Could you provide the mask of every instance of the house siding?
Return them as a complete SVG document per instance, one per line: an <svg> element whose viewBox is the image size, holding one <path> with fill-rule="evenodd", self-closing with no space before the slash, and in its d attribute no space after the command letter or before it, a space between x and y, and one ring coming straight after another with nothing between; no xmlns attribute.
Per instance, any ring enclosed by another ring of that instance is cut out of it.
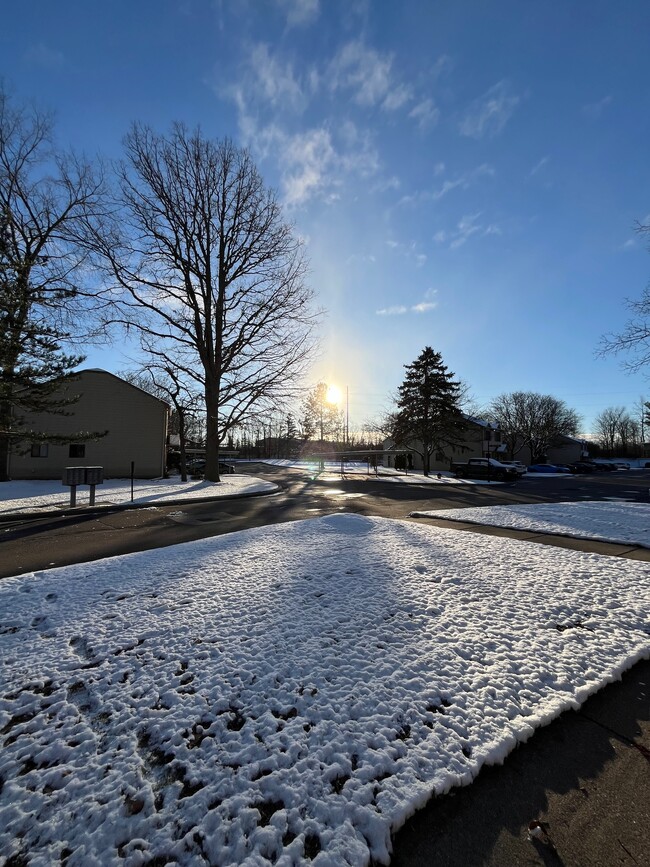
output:
<svg viewBox="0 0 650 867"><path fill-rule="evenodd" d="M79 399L66 410L70 415L42 414L26 415L25 424L35 430L58 435L75 434L80 431L97 432L109 431L101 438L84 440L85 455L77 458L69 456L70 444L60 445L49 443L47 457L31 457L28 441L13 449L9 462L10 477L16 479L46 479L61 478L63 469L69 466L103 466L105 477L129 477L133 461L135 477L150 478L161 476L165 471L168 407L164 402L106 371L84 370L62 388L61 393L68 396L79 395ZM27 454L19 454L27 448Z"/></svg>
<svg viewBox="0 0 650 867"><path fill-rule="evenodd" d="M501 441L500 432L494 428L488 428L486 424L468 419L462 447L447 446L442 457L432 453L430 460L430 471L435 472L441 470L449 470L452 462L459 461L466 461L474 457L483 457L488 455L487 445L489 441L489 455L498 458L503 456L498 451ZM412 449L422 450L421 443L413 442L406 447L410 450L413 470L423 471L423 461L421 455ZM384 465L394 467L396 456L390 453L395 446L392 440L388 439L384 443ZM488 442L488 429L490 437Z"/></svg>

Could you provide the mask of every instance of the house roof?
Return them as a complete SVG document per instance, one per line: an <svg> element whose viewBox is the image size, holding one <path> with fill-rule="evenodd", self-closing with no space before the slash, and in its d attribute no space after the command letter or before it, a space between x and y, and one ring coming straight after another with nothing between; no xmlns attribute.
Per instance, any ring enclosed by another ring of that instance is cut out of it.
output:
<svg viewBox="0 0 650 867"><path fill-rule="evenodd" d="M117 380L125 386L136 390L142 395L163 405L169 410L170 406L168 402L154 395L118 376L108 371L98 368L86 368L74 372L71 377L80 376L87 374L100 374Z"/></svg>

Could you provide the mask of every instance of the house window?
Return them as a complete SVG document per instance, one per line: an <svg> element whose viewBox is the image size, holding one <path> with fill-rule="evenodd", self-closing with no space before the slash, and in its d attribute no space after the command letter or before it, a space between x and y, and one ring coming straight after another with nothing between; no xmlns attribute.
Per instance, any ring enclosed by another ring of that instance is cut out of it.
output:
<svg viewBox="0 0 650 867"><path fill-rule="evenodd" d="M436 451L435 459L437 462L441 462L446 460L446 458L445 454L439 451L437 453Z"/></svg>
<svg viewBox="0 0 650 867"><path fill-rule="evenodd" d="M69 458L85 458L85 444L77 444L70 444L69 449Z"/></svg>
<svg viewBox="0 0 650 867"><path fill-rule="evenodd" d="M31 446L31 457L37 458L42 457L48 457L49 447L47 443L33 443Z"/></svg>

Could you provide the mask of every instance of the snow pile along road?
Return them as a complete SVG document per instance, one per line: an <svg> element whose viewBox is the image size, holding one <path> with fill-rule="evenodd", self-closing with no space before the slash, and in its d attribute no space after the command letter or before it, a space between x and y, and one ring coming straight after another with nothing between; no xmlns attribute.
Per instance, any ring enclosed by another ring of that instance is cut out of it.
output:
<svg viewBox="0 0 650 867"><path fill-rule="evenodd" d="M501 762L516 743L650 653L650 572L644 564L386 520L336 515L0 581L0 854L34 864L103 865L158 863L199 864L361 864L389 859L390 833L432 795L471 781L485 762Z"/></svg>
<svg viewBox="0 0 650 867"><path fill-rule="evenodd" d="M276 491L278 486L270 482L243 474L224 474L218 484L201 479L181 482L179 477L149 480L134 479L134 503L154 505L172 501L193 500L240 496L246 494ZM15 512L41 511L68 509L70 501L69 488L63 487L60 481L28 481L4 482L0 493L0 515L9 515ZM126 505L131 502L131 479L111 479L96 487L96 506ZM89 501L89 486L79 486L77 490L77 507L86 506Z"/></svg>
<svg viewBox="0 0 650 867"><path fill-rule="evenodd" d="M471 523L562 535L650 547L650 505L643 503L594 501L484 507L411 512L411 516L449 519Z"/></svg>

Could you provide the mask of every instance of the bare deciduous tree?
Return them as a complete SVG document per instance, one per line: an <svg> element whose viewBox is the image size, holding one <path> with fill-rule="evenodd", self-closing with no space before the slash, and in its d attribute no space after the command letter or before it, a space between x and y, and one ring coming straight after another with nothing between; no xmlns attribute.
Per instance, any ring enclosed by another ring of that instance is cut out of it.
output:
<svg viewBox="0 0 650 867"><path fill-rule="evenodd" d="M594 421L594 430L598 443L605 452L611 455L614 451L619 435L620 423L626 412L623 406L617 407L609 407L605 409L597 415Z"/></svg>
<svg viewBox="0 0 650 867"><path fill-rule="evenodd" d="M529 392L514 392L500 395L491 401L488 412L489 418L497 424L501 431L512 459L522 449L527 447L530 451L533 464L545 458L549 448L556 444L561 436L573 436L577 434L580 423L580 416L562 401L552 396Z"/></svg>
<svg viewBox="0 0 650 867"><path fill-rule="evenodd" d="M118 167L118 193L113 218L94 225L90 234L94 248L120 299L115 321L136 329L163 354L168 349L203 389L206 414L206 477L218 482L219 446L236 426L264 409L276 409L295 394L295 385L311 361L317 315L312 306L313 294L305 282L306 269L301 243L294 235L293 227L284 221L275 193L265 186L248 152L235 147L229 140L215 142L176 123L168 137L136 124L125 139L126 158Z"/></svg>
<svg viewBox="0 0 650 867"><path fill-rule="evenodd" d="M63 346L81 338L89 339L87 316L88 294L80 285L79 274L86 255L79 243L81 221L97 211L101 198L101 182L89 164L73 155L57 151L52 142L52 122L48 115L23 107L14 107L7 93L0 89L0 481L7 480L8 457L12 444L25 440L61 440L42 431L27 430L23 425L25 413L64 413L72 401L61 397L60 387L64 377L83 360L83 355L65 352ZM71 433L69 439L85 437L87 432Z"/></svg>
<svg viewBox="0 0 650 867"><path fill-rule="evenodd" d="M641 440L641 429L639 424L622 405L617 407L608 407L596 416L594 423L594 432L601 447L606 454L612 456L619 450L624 457L631 451L637 451Z"/></svg>
<svg viewBox="0 0 650 867"><path fill-rule="evenodd" d="M301 411L301 424L306 440L317 438L322 442L327 439L337 441L341 438L343 423L343 410L335 403L328 400L328 385L324 382L320 382L309 391L302 404Z"/></svg>
<svg viewBox="0 0 650 867"><path fill-rule="evenodd" d="M603 336L597 351L598 355L602 356L623 354L628 356L623 364L624 368L630 372L636 372L646 369L650 363L650 286L647 286L639 300L627 300L626 304L632 315L620 333L609 333ZM650 225L645 225L638 223L636 229L639 234L650 237Z"/></svg>

